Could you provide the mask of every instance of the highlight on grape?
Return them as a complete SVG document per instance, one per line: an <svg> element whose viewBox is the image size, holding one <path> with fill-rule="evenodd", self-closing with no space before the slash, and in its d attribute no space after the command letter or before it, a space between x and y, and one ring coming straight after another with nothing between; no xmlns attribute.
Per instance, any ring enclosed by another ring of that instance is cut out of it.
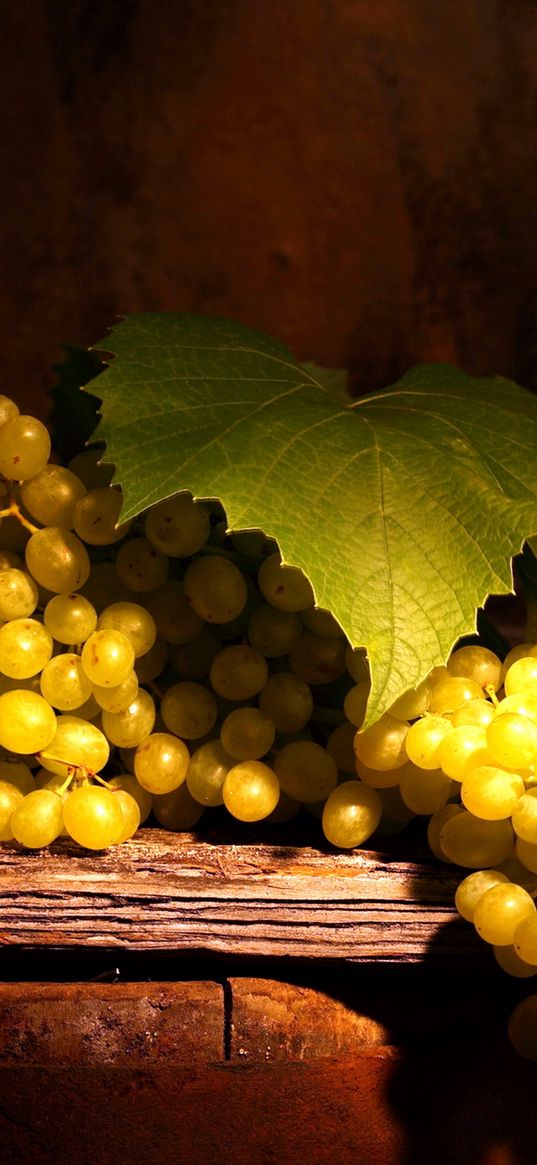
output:
<svg viewBox="0 0 537 1165"><path fill-rule="evenodd" d="M497 962L510 976L532 978L537 970L537 643L519 643L503 660L480 643L459 647L416 688L404 693L372 727L362 729L370 686L366 652L352 647L331 612L316 608L311 584L300 570L282 562L277 545L260 531L229 532L219 503L197 501L186 490L153 506L133 522L120 523L122 496L98 447L85 449L66 468L52 462L49 432L38 419L21 415L15 402L0 395L0 841L38 850L63 837L93 851L127 842L150 816L166 830L189 831L211 808L222 807L239 822L287 823L303 808L316 819L330 844L349 849L402 830L413 817L428 819L427 836L433 856L465 871L455 899L457 911L492 948ZM537 994L515 1007L509 1026L510 1041L521 1054L537 1061Z"/></svg>

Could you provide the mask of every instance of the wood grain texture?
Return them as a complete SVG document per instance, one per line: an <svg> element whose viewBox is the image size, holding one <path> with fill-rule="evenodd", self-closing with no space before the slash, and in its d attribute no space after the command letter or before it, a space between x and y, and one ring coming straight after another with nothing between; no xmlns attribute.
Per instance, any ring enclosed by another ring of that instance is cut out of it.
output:
<svg viewBox="0 0 537 1165"><path fill-rule="evenodd" d="M66 843L57 843L49 851L29 853L9 844L0 848L0 944L23 947L103 947L136 951L184 951L234 955L289 956L404 962L482 956L472 928L455 918L453 895L460 876L437 864L419 864L363 850L345 854L300 847L243 844L214 845L187 835L174 835L158 830L142 830L134 841L100 854L84 853Z"/></svg>

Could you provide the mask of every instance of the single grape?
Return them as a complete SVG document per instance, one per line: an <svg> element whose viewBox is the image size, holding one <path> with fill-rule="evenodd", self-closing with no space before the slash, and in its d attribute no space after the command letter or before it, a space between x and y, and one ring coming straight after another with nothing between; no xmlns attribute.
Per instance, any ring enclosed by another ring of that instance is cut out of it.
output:
<svg viewBox="0 0 537 1165"><path fill-rule="evenodd" d="M406 805L417 815L424 815L429 816L436 812L444 806L453 792L453 781L439 769L427 770L419 767L408 761L404 766L397 770L399 774L399 786L402 798Z"/></svg>
<svg viewBox="0 0 537 1165"><path fill-rule="evenodd" d="M145 518L144 530L147 540L162 553L171 557L191 557L203 547L209 535L210 527L209 515L202 503L194 499L190 493L182 492L161 502L149 509Z"/></svg>
<svg viewBox="0 0 537 1165"><path fill-rule="evenodd" d="M226 807L232 816L243 822L255 822L267 817L277 806L280 794L280 787L276 773L269 766L258 760L248 760L239 763L229 770L223 783L223 799Z"/></svg>
<svg viewBox="0 0 537 1165"><path fill-rule="evenodd" d="M53 647L52 637L44 626L37 619L19 618L5 623L0 629L0 669L4 675L17 679L24 679L34 676L42 670L51 658Z"/></svg>
<svg viewBox="0 0 537 1165"><path fill-rule="evenodd" d="M95 630L97 623L97 612L91 603L79 593L55 595L45 606L43 617L45 626L55 640L65 645L74 645L84 643Z"/></svg>
<svg viewBox="0 0 537 1165"><path fill-rule="evenodd" d="M117 712L103 710L101 717L102 727L110 743L120 747L138 747L153 730L156 716L155 700L141 687L129 706L124 710Z"/></svg>
<svg viewBox="0 0 537 1165"><path fill-rule="evenodd" d="M77 535L84 542L94 546L106 546L111 545L121 540L130 528L131 522L118 523L123 500L122 492L112 487L97 487L84 494L75 504L73 514L73 524Z"/></svg>
<svg viewBox="0 0 537 1165"><path fill-rule="evenodd" d="M70 837L84 848L95 850L105 849L116 843L123 829L123 814L119 800L112 790L96 785L82 785L72 791L63 805L63 816L65 827Z"/></svg>
<svg viewBox="0 0 537 1165"><path fill-rule="evenodd" d="M309 684L327 684L341 677L346 670L345 658L346 648L344 640L339 637L330 637L317 635L306 630L296 644L289 653L289 665L292 672Z"/></svg>
<svg viewBox="0 0 537 1165"><path fill-rule="evenodd" d="M247 700L259 693L266 683L268 676L268 666L266 660L249 645L240 644L225 648L215 656L210 669L210 679L213 689L221 696L228 700L237 701Z"/></svg>
<svg viewBox="0 0 537 1165"><path fill-rule="evenodd" d="M370 680L365 680L352 686L346 694L344 699L343 708L345 715L352 725L359 729L362 727L365 717L370 690Z"/></svg>
<svg viewBox="0 0 537 1165"><path fill-rule="evenodd" d="M79 717L65 714L58 717L56 732L52 740L40 750L40 759L44 767L55 773L66 776L76 768L86 769L95 773L99 772L107 763L110 751L109 744L104 735L97 726Z"/></svg>
<svg viewBox="0 0 537 1165"><path fill-rule="evenodd" d="M530 914L535 914L535 905L529 893L520 886L509 883L501 883L490 888L481 896L475 908L473 922L480 937L490 944L505 946L514 942L514 935L520 922Z"/></svg>
<svg viewBox="0 0 537 1165"><path fill-rule="evenodd" d="M20 411L16 403L10 398L4 395L0 395L0 426L3 426L7 421L12 419L20 414Z"/></svg>
<svg viewBox="0 0 537 1165"><path fill-rule="evenodd" d="M171 732L184 739L195 740L205 736L213 729L217 718L217 706L213 694L197 682L183 681L169 687L161 700L160 713L166 727Z"/></svg>
<svg viewBox="0 0 537 1165"><path fill-rule="evenodd" d="M440 842L441 833L444 826L449 820L463 811L462 807L458 804L449 803L432 815L427 826L427 841L432 853L438 860L449 864L453 864L451 860L442 848Z"/></svg>
<svg viewBox="0 0 537 1165"><path fill-rule="evenodd" d="M119 632L131 642L137 659L148 652L156 642L157 632L155 620L149 610L144 606L138 603L125 601L113 603L102 610L98 618L97 625L97 630L114 630Z"/></svg>
<svg viewBox="0 0 537 1165"><path fill-rule="evenodd" d="M141 818L140 809L137 801L129 792L115 784L113 787L115 791L114 794L122 812L122 827L118 835L116 836L114 844L121 844L133 837L139 827Z"/></svg>
<svg viewBox="0 0 537 1165"><path fill-rule="evenodd" d="M26 564L29 571L39 585L52 592L66 594L78 590L87 582L90 572L90 560L86 549L83 544L73 532L66 528L48 526L31 535L26 547Z"/></svg>
<svg viewBox="0 0 537 1165"><path fill-rule="evenodd" d="M246 603L248 591L244 576L235 564L221 555L208 555L197 558L187 568L184 579L185 594L193 609L200 618L210 623L225 624L240 615Z"/></svg>
<svg viewBox="0 0 537 1165"><path fill-rule="evenodd" d="M44 526L64 527L69 529L73 528L73 514L76 504L86 494L86 488L82 481L68 469L58 465L48 464L39 472L21 485L21 499L25 508L32 517Z"/></svg>
<svg viewBox="0 0 537 1165"><path fill-rule="evenodd" d="M190 760L186 777L186 781L190 792L196 801L206 806L215 806L223 804L223 784L229 770L235 766L237 760L226 752L220 740L214 740L201 745L193 754Z"/></svg>
<svg viewBox="0 0 537 1165"><path fill-rule="evenodd" d="M368 839L378 826L382 813L382 800L377 791L357 780L350 780L338 785L329 795L322 814L322 826L325 837L332 844L340 848L350 848L358 846Z"/></svg>
<svg viewBox="0 0 537 1165"><path fill-rule="evenodd" d="M121 632L111 629L97 630L85 641L81 654L82 664L86 674L93 684L103 687L116 687L124 681L133 669L135 657L134 649L130 640Z"/></svg>
<svg viewBox="0 0 537 1165"><path fill-rule="evenodd" d="M494 946L493 951L496 961L503 971L512 976L518 978L527 978L537 974L537 966L533 966L525 962L517 953L513 945L511 944L504 946Z"/></svg>
<svg viewBox="0 0 537 1165"><path fill-rule="evenodd" d="M537 724L524 716L511 713L505 713L494 718L486 729L487 745L494 762L507 768L514 769L526 768L535 762L537 755Z"/></svg>
<svg viewBox="0 0 537 1165"><path fill-rule="evenodd" d="M121 684L113 687L94 685L88 680L97 704L99 708L115 714L126 711L137 697L139 687L137 674L133 669Z"/></svg>
<svg viewBox="0 0 537 1165"><path fill-rule="evenodd" d="M536 656L525 655L511 663L504 676L504 686L506 696L521 692L527 692L535 695L537 692L537 660Z"/></svg>
<svg viewBox="0 0 537 1165"><path fill-rule="evenodd" d="M18 804L11 818L11 826L15 839L21 844L28 848L40 848L48 846L61 834L63 826L63 801L52 789L36 789L25 796Z"/></svg>
<svg viewBox="0 0 537 1165"><path fill-rule="evenodd" d="M57 720L52 708L46 700L39 694L21 689L15 689L0 694L0 745L10 752L22 754L33 754L38 753L49 745L56 732Z"/></svg>
<svg viewBox="0 0 537 1165"><path fill-rule="evenodd" d="M49 460L51 445L49 434L44 424L36 418L26 415L15 415L0 426L0 473L9 480L23 481L40 472Z"/></svg>
<svg viewBox="0 0 537 1165"><path fill-rule="evenodd" d="M524 783L520 775L492 765L483 765L475 768L464 778L461 788L461 798L465 807L476 816L488 821L496 821L510 817L515 809L518 800L524 792Z"/></svg>
<svg viewBox="0 0 537 1165"><path fill-rule="evenodd" d="M451 676L462 677L473 680L484 689L491 687L497 692L502 683L502 665L498 656L488 648L475 644L465 646L453 651L447 662L447 669Z"/></svg>
<svg viewBox="0 0 537 1165"><path fill-rule="evenodd" d="M11 761L0 761L0 781L9 783L13 785L17 788L25 795L35 788L35 781L31 770L27 764L23 762L15 760Z"/></svg>
<svg viewBox="0 0 537 1165"><path fill-rule="evenodd" d="M38 602L38 587L33 578L25 571L14 568L0 569L0 619L7 620L26 618L33 614Z"/></svg>
<svg viewBox="0 0 537 1165"><path fill-rule="evenodd" d="M427 715L415 721L408 730L405 740L406 756L416 765L425 769L431 769L439 767L439 750L444 737L452 730L450 722L441 715Z"/></svg>
<svg viewBox="0 0 537 1165"><path fill-rule="evenodd" d="M268 556L261 565L258 574L258 586L265 599L273 606L286 611L297 612L311 608L314 603L314 594L310 583L303 571L297 567L281 563L281 555L277 552Z"/></svg>
<svg viewBox="0 0 537 1165"><path fill-rule="evenodd" d="M402 767L408 760L407 751L405 745L409 727L407 723L392 717L387 712L371 727L357 732L354 739L354 748L358 759L370 768L385 770Z"/></svg>
<svg viewBox="0 0 537 1165"><path fill-rule="evenodd" d="M146 538L138 537L127 541L118 549L115 566L118 578L123 585L138 594L145 594L161 586L169 575L169 559L157 550Z"/></svg>
<svg viewBox="0 0 537 1165"><path fill-rule="evenodd" d="M92 693L92 685L83 668L80 656L65 652L50 659L41 672L40 685L42 694L51 706L61 711L73 711L78 708L88 700Z"/></svg>
<svg viewBox="0 0 537 1165"><path fill-rule="evenodd" d="M345 659L347 669L355 684L365 681L370 682L370 671L365 648L352 648L349 643L346 648Z"/></svg>
<svg viewBox="0 0 537 1165"><path fill-rule="evenodd" d="M177 788L185 781L190 760L190 755L186 744L179 738L169 733L157 732L150 735L138 745L134 758L134 773L142 788L154 794L162 794L171 792Z"/></svg>
<svg viewBox="0 0 537 1165"><path fill-rule="evenodd" d="M237 760L261 759L270 751L274 742L275 730L273 722L258 708L243 707L233 710L224 720L221 727L220 738L225 751Z"/></svg>
<svg viewBox="0 0 537 1165"><path fill-rule="evenodd" d="M404 721L413 720L424 714L428 707L432 685L429 677L426 677L416 688L412 688L402 694L390 707L388 711L391 716Z"/></svg>
<svg viewBox="0 0 537 1165"><path fill-rule="evenodd" d="M250 618L248 626L248 638L251 646L263 656L270 659L277 658L287 654L298 642L303 632L303 628L300 617L296 612L289 612L280 610L268 604L262 604L256 608Z"/></svg>
<svg viewBox="0 0 537 1165"><path fill-rule="evenodd" d="M345 634L336 619L331 612L325 609L314 606L300 612L300 618L308 630L320 636L324 636L329 638L336 637L341 638L346 640Z"/></svg>
<svg viewBox="0 0 537 1165"><path fill-rule="evenodd" d="M503 884L509 884L510 881L506 875L495 869L478 870L464 878L460 883L455 894L455 906L458 912L466 921L473 922L475 910L479 901L486 891L496 885Z"/></svg>
<svg viewBox="0 0 537 1165"><path fill-rule="evenodd" d="M278 733L295 733L304 728L310 718L313 708L313 699L311 691L308 685L298 677L286 672L278 672L269 676L259 694L258 701L260 709L271 719Z"/></svg>
<svg viewBox="0 0 537 1165"><path fill-rule="evenodd" d="M295 800L303 802L313 802L328 797L337 784L338 775L336 763L326 750L312 741L298 740L285 745L277 754L274 764L275 771L282 789Z"/></svg>
<svg viewBox="0 0 537 1165"><path fill-rule="evenodd" d="M74 457L69 463L68 468L73 473L81 480L87 489L92 489L107 486L111 483L114 471L113 466L104 462L105 452L104 447L97 447L89 449L85 449Z"/></svg>
<svg viewBox="0 0 537 1165"><path fill-rule="evenodd" d="M454 712L460 705L467 701L480 698L485 699L485 694L480 685L475 681L462 676L452 676L448 674L448 676L431 685L429 704L429 710L431 714L440 715Z"/></svg>
<svg viewBox="0 0 537 1165"><path fill-rule="evenodd" d="M437 750L437 758L438 766L448 776L460 782L477 766L491 763L492 759L488 749L486 732L484 726L473 724L466 724L451 729L442 739ZM479 701L483 706L485 701Z"/></svg>
<svg viewBox="0 0 537 1165"><path fill-rule="evenodd" d="M439 846L449 860L461 866L472 869L480 869L495 867L511 854L513 849L513 834L509 820L487 821L477 817L467 810L463 810L447 820L440 832Z"/></svg>

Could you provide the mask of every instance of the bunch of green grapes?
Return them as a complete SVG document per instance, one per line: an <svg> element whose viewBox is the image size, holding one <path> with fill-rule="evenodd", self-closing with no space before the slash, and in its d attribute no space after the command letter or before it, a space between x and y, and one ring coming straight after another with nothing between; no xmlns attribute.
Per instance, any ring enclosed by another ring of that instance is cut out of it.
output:
<svg viewBox="0 0 537 1165"><path fill-rule="evenodd" d="M501 966L515 976L537 975L537 645L521 644L503 660L479 645L458 648L417 687L406 692L372 728L362 729L370 686L366 651L352 648L334 617L316 606L312 587L302 570L283 563L276 544L257 530L228 534L223 510L183 491L150 508L133 523L120 523L122 499L98 448L84 451L65 468L51 462L47 428L34 418L21 416L14 401L0 396L0 686L0 840L36 849L65 837L93 851L128 841L148 818L173 831L191 830L205 813L222 806L240 823L286 823L302 809L319 820L328 843L347 849L401 831L412 817L429 818L427 836L434 856L468 870L457 893L456 907L492 947ZM534 995L515 1012L510 1027L512 1042L523 1054L537 1058L537 999Z"/></svg>

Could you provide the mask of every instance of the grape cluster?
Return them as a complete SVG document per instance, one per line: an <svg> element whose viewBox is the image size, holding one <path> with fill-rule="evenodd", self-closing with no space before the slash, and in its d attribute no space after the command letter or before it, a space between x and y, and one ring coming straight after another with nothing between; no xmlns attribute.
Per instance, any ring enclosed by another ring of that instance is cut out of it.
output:
<svg viewBox="0 0 537 1165"><path fill-rule="evenodd" d="M220 503L202 503L183 491L154 506L133 523L119 523L122 499L99 447L83 451L66 468L52 462L48 429L36 418L21 416L14 401L0 396L0 838L35 850L64 835L95 851L127 841L150 816L169 830L191 830L206 810L222 805L239 822L286 822L303 807L321 822L325 837L336 847L353 848L372 836L397 833L414 817L429 818L427 836L434 856L470 871L457 890L456 909L492 947L502 969L521 978L537 973L537 644L517 645L503 661L480 644L458 648L417 687L406 692L372 728L362 729L370 686L366 651L352 648L332 614L315 606L312 587L301 570L283 563L276 544L257 530L229 534ZM537 1058L537 995L515 1009L510 1028L513 1044L525 1055Z"/></svg>

